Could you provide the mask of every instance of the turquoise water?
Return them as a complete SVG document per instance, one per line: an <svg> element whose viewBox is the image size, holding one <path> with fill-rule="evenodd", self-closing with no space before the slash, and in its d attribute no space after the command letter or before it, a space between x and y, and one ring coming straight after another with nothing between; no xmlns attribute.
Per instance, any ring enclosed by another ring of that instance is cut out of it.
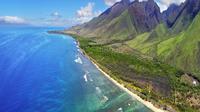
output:
<svg viewBox="0 0 200 112"><path fill-rule="evenodd" d="M45 31L59 29L57 28L33 28L29 27L23 28L1 28L0 29L0 112L150 112L152 111L120 89L102 75L88 59L82 55L74 39L68 36L49 34Z"/></svg>

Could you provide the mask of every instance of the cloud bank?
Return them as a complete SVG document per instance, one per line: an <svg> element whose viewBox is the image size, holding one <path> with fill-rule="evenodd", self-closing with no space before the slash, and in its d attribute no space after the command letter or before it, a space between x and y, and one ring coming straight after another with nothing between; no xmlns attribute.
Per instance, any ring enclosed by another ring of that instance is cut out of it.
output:
<svg viewBox="0 0 200 112"><path fill-rule="evenodd" d="M81 7L78 11L77 9L76 15L76 19L79 23L83 23L88 21L97 16L102 13L100 12L102 11L94 11L94 8L95 4L90 2L84 7Z"/></svg>
<svg viewBox="0 0 200 112"><path fill-rule="evenodd" d="M111 6L115 4L117 2L122 1L120 0L104 0L104 1L107 6Z"/></svg>
<svg viewBox="0 0 200 112"><path fill-rule="evenodd" d="M0 24L27 24L27 21L25 19L15 16L0 16Z"/></svg>
<svg viewBox="0 0 200 112"><path fill-rule="evenodd" d="M178 5L185 1L186 0L156 0L156 1L158 4L161 10L162 11L166 10L171 4L178 4Z"/></svg>

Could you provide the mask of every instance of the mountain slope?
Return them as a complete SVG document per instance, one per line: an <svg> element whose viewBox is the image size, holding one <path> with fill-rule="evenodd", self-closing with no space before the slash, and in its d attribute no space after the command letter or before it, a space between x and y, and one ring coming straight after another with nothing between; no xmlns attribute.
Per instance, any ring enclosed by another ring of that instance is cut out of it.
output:
<svg viewBox="0 0 200 112"><path fill-rule="evenodd" d="M186 30L189 26L195 17L198 13L200 9L200 0L186 0L185 2L178 6L176 5L172 5L167 9L169 10L164 11L163 16L166 20L167 25L171 28L171 31L173 34L177 34L184 30Z"/></svg>
<svg viewBox="0 0 200 112"><path fill-rule="evenodd" d="M112 23L110 22L114 20L114 19L118 17L127 9L129 4L129 0L124 0L120 2L118 2L104 12L98 17L95 18L87 23L73 27L70 29L68 29L68 32L71 32L76 34L83 35L87 37L97 37L97 38L101 36L103 33L105 37L105 32L107 32L109 27L111 27L106 24ZM110 35L106 36L107 37Z"/></svg>
<svg viewBox="0 0 200 112"><path fill-rule="evenodd" d="M195 18L194 20L187 30L176 36L160 43L158 46L158 50L157 52L158 56L162 59L164 58L165 61L169 63L185 70L189 72L192 71L195 73L199 73L200 71L200 45L200 37L199 33L200 29L200 14L198 14ZM200 76L198 76L199 77L200 79Z"/></svg>
<svg viewBox="0 0 200 112"><path fill-rule="evenodd" d="M171 5L167 10L162 13L166 26L163 24L159 24L156 28L149 32L147 32L136 37L136 38L126 42L127 45L133 49L140 51L142 53L152 57L157 58L162 61L186 71L187 72L195 74L200 80L200 76L199 45L199 39L198 32L200 31L199 26L200 28L199 20L200 22L199 14L200 4L200 0L187 0L187 1L183 3L179 6L175 5Z"/></svg>
<svg viewBox="0 0 200 112"><path fill-rule="evenodd" d="M157 4L152 0L150 0L142 2L135 1L131 3L130 2L129 0L121 0L123 1L117 3L113 6L107 10L98 17L94 19L89 22L79 26L74 27L68 30L68 32L80 35L87 37L93 38L93 40L95 40L99 43L111 43L123 41L128 40L135 37L139 34L150 31L156 27L160 22L161 24L162 16L160 10Z"/></svg>
<svg viewBox="0 0 200 112"><path fill-rule="evenodd" d="M175 35L171 35L167 33L167 31L166 27L162 24L158 25L152 32L142 34L131 40L127 42L126 42L128 46L150 56L155 57L162 61L186 71L186 72L193 73L200 79L200 37L199 33L200 29L200 14L198 14L188 28L184 31L180 33ZM158 32L157 36L153 35Z"/></svg>

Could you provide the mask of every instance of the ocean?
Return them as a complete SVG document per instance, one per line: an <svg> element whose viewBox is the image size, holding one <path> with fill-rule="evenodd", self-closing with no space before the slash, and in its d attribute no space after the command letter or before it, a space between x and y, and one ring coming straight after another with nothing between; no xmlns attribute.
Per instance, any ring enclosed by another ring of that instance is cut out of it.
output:
<svg viewBox="0 0 200 112"><path fill-rule="evenodd" d="M26 27L0 27L0 112L152 112L151 110L119 88L106 78L80 51L75 40L72 37L68 36L53 34L48 34L47 31L52 30L60 30L63 28Z"/></svg>

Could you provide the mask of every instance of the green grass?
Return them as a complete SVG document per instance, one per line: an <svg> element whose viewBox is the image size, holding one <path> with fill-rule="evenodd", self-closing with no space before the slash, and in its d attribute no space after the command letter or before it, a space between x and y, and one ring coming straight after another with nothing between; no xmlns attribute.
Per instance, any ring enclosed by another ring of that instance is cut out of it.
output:
<svg viewBox="0 0 200 112"><path fill-rule="evenodd" d="M139 51L144 54L148 53L155 45L157 42L157 41L152 42L146 41L150 38L148 38L150 34L151 33L145 33L140 35L139 35L133 39L129 41L126 42L126 44L130 47Z"/></svg>
<svg viewBox="0 0 200 112"><path fill-rule="evenodd" d="M130 47L139 51L144 54L148 54L148 55L153 57L157 57L156 53L157 47L157 46L161 41L166 40L167 36L166 37L167 30L166 26L163 24L159 24L155 29L150 32L147 32L139 35L135 38L134 38L131 40L127 42L126 42L129 47L130 45Z"/></svg>
<svg viewBox="0 0 200 112"><path fill-rule="evenodd" d="M173 66L175 66L185 71L186 72L192 73L197 77L200 79L200 38L199 34L200 30L200 14L196 16L196 17L191 24L188 29L178 34L174 35L169 34L166 28L163 24L158 25L152 32L142 34L131 40L127 42L127 45L134 49L138 50L142 53L150 56L155 57L162 61L167 63Z"/></svg>
<svg viewBox="0 0 200 112"><path fill-rule="evenodd" d="M162 42L158 45L158 49L157 53L159 57L163 60L168 62L169 63L182 69L188 71L186 72L191 72L195 74L200 80L200 73L199 75L200 70L200 66L199 59L200 56L199 51L199 46L200 38L199 34L200 28L200 14L198 15L197 15L193 22L187 30L167 40Z"/></svg>

